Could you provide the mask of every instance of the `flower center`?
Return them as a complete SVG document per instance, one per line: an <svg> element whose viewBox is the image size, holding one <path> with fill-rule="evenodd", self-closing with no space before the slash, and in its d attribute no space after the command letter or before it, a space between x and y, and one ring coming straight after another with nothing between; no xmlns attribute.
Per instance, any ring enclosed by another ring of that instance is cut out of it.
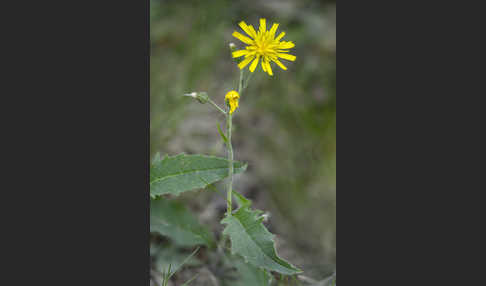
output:
<svg viewBox="0 0 486 286"><path fill-rule="evenodd" d="M266 53L267 49L266 45L264 44L266 43L258 43L257 48L258 46L257 53L260 54L262 56Z"/></svg>

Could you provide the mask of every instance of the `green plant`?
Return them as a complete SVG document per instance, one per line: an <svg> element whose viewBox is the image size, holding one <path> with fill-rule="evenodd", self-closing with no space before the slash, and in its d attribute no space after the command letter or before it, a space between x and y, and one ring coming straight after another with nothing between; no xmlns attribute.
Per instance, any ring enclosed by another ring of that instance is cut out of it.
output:
<svg viewBox="0 0 486 286"><path fill-rule="evenodd" d="M167 270L163 270L162 275L162 286L167 286L170 279L182 266L198 252L199 248L197 248L187 257L182 262L174 271L171 271L172 264L169 264L169 266ZM182 285L188 285L198 276L196 275Z"/></svg>
<svg viewBox="0 0 486 286"><path fill-rule="evenodd" d="M274 24L270 30L266 31L266 21L262 18L258 32L251 26L241 22L240 26L251 38L242 35L236 32L232 35L249 45L245 50L235 51L235 44L229 44L234 58L245 57L237 63L240 70L237 90L229 91L225 97L226 106L222 108L209 98L207 92L193 92L184 95L193 98L204 104L209 103L225 116L226 122L225 134L218 124L218 131L226 147L228 156L224 158L197 154L193 155L182 154L162 157L158 154L153 158L150 168L150 189L151 203L150 222L151 232L171 237L175 243L181 246L204 245L221 257L222 263L236 268L240 276L238 281L231 285L269 285L274 280L270 272L279 273L284 277L291 276L296 281L296 274L303 272L277 255L274 243L274 235L269 232L263 223L265 216L263 211L252 208L252 202L233 189L233 176L246 170L247 164L234 161L232 140L233 128L233 116L239 105L239 100L248 84L260 60L263 71L272 76L270 62L274 62L283 69L286 69L277 57L295 61L295 57L286 53L295 45L291 42L279 42L285 33L275 36L278 24ZM213 184L226 179L226 213L220 222L224 225L223 236L217 241L206 227L202 226L182 204L169 198L196 189L216 189ZM165 284L173 274L169 269L164 276ZM275 279L281 285L291 279ZM226 247L228 240L231 245L229 254ZM238 207L233 211L233 197ZM249 64L249 74L243 69Z"/></svg>

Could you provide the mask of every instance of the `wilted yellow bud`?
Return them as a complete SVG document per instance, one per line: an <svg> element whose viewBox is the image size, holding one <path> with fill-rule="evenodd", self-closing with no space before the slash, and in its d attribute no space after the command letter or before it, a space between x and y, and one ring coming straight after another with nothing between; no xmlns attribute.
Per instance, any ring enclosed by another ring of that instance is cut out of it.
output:
<svg viewBox="0 0 486 286"><path fill-rule="evenodd" d="M237 107L238 109L238 101L240 96L238 92L233 90L227 93L225 97L226 102L229 104L230 108L230 114L232 114Z"/></svg>

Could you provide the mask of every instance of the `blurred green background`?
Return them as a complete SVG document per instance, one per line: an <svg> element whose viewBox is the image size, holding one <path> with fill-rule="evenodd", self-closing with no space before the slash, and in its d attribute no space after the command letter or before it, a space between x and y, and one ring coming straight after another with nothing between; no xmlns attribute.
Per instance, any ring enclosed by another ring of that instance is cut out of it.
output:
<svg viewBox="0 0 486 286"><path fill-rule="evenodd" d="M330 275L336 268L336 40L336 10L334 1L308 1L304 0L276 1L173 1L151 0L150 17L151 51L150 72L150 139L151 157L157 152L172 155L183 152L190 154L198 153L226 156L224 147L217 131L217 125L224 127L224 117L209 105L202 105L182 94L194 91L206 91L215 102L223 106L225 92L237 88L239 71L231 56L228 44L233 41L239 48L244 45L230 35L235 30L241 31L237 24L241 19L257 28L260 16L266 18L269 27L274 21L280 23L279 31L286 31L285 41L293 41L297 46L289 52L297 56L296 62L283 61L289 70L284 71L273 64L274 77L270 77L258 68L240 100L240 107L234 117L233 143L236 160L248 162L248 171L235 177L235 189L254 201L254 206L269 213L270 217L266 225L272 233L276 234L277 250L280 255L305 271L304 275L318 280ZM180 197L197 215L201 222L209 225L217 235L223 229L219 222L225 210L225 199L213 191L196 191Z"/></svg>

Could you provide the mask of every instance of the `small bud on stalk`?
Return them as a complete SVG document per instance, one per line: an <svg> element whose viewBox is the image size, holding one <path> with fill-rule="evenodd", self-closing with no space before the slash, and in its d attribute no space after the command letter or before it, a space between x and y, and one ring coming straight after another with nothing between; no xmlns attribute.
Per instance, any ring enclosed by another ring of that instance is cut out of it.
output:
<svg viewBox="0 0 486 286"><path fill-rule="evenodd" d="M206 92L191 92L193 93L184 94L184 96L186 96L191 97L196 99L202 104L204 104L208 102L209 100L209 98Z"/></svg>

